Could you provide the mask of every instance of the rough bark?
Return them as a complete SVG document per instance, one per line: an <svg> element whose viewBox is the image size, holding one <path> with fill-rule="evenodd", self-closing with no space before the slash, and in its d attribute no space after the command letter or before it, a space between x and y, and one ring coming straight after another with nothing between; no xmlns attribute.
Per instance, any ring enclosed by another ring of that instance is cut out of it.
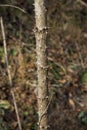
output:
<svg viewBox="0 0 87 130"><path fill-rule="evenodd" d="M48 130L48 90L47 75L47 51L46 47L47 48L46 44L47 34L46 19L46 13L45 4L44 0L35 0L35 13L36 25L35 30L36 44L37 60L37 68L38 84L38 107L39 123L39 130Z"/></svg>

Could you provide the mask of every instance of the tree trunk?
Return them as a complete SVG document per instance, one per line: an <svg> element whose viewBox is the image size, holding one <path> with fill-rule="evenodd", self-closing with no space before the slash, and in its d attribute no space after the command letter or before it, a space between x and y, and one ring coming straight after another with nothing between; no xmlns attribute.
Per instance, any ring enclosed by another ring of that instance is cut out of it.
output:
<svg viewBox="0 0 87 130"><path fill-rule="evenodd" d="M39 123L39 130L48 130L48 90L47 75L47 52L46 48L47 48L46 44L47 34L46 19L46 13L45 4L44 0L35 0L35 12L36 26L35 30L36 44L37 60L37 68L38 84L38 107Z"/></svg>

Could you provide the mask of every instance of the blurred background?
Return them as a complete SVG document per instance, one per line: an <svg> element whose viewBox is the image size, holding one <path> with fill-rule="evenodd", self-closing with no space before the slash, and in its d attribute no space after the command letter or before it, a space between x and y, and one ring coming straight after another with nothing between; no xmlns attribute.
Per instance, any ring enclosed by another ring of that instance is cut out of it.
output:
<svg viewBox="0 0 87 130"><path fill-rule="evenodd" d="M87 1L85 0L82 1L78 0L46 0L45 2L47 10L47 26L49 27L47 40L48 52L48 61L49 67L48 74L49 94L49 98L53 97L52 98L50 104L49 116L50 130L83 130L87 130ZM0 124L1 130L18 130L18 125L15 112L11 93L10 92L11 88L14 91L18 106L19 111L20 119L22 123L23 130L37 130L37 122L38 118L37 109L37 85L36 60L35 43L34 28L35 24L34 11L34 1L32 0L0 0L0 5L4 5L4 4L17 6L21 8L27 12L25 13L19 10L11 7L0 6L0 15L3 19L5 30L7 45L8 57L11 73L13 85L10 89L9 83L6 66L4 54L3 42L2 38L1 27L0 28L0 34L1 32L0 39L0 101L1 99L0 107L1 119Z"/></svg>

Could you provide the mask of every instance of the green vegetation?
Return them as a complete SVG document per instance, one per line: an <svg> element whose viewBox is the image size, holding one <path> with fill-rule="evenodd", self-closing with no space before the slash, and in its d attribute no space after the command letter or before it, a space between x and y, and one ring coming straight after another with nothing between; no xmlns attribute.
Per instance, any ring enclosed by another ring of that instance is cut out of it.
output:
<svg viewBox="0 0 87 130"><path fill-rule="evenodd" d="M85 112L83 111L81 111L78 116L78 120L79 118L81 122L87 125L87 116Z"/></svg>
<svg viewBox="0 0 87 130"><path fill-rule="evenodd" d="M49 85L48 83L50 93L49 101L50 101L49 105L50 109L49 114L50 130L87 130L87 90L83 91L85 86L87 89L87 8L80 3L75 0L46 0L47 14L48 24L48 37L47 41L48 57L48 79ZM18 130L18 126L11 93L10 94L11 89L14 90L15 96L17 101L19 113L23 129L24 130L37 130L37 122L38 118L37 107L37 87L36 58L36 46L34 33L35 29L35 25L33 0L26 0L26 2L23 0L16 1L18 0L11 1L13 0L0 0L0 4L12 4L20 7L27 11L27 15L13 8L5 7L0 7L0 14L3 18L5 29L6 38L8 55L9 61L9 66L11 73L13 84L12 88L10 88L8 78L7 71L4 54L3 43L1 36L2 36L0 28L0 90L0 114L2 118L0 118L1 125L5 123L7 127L8 125L13 130ZM7 129L0 126L0 130L7 130ZM85 0L82 1L86 4ZM51 101L50 100L52 96Z"/></svg>

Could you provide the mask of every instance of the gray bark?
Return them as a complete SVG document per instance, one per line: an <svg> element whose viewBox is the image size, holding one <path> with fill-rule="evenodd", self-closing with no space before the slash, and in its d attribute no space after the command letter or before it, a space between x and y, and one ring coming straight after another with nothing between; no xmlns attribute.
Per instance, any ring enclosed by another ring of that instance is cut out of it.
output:
<svg viewBox="0 0 87 130"><path fill-rule="evenodd" d="M46 44L47 34L46 19L46 13L45 4L44 0L35 0L35 12L36 26L35 30L36 44L37 60L37 68L38 84L38 107L39 123L39 130L48 130L48 90L47 75L47 51L46 47L47 48Z"/></svg>

